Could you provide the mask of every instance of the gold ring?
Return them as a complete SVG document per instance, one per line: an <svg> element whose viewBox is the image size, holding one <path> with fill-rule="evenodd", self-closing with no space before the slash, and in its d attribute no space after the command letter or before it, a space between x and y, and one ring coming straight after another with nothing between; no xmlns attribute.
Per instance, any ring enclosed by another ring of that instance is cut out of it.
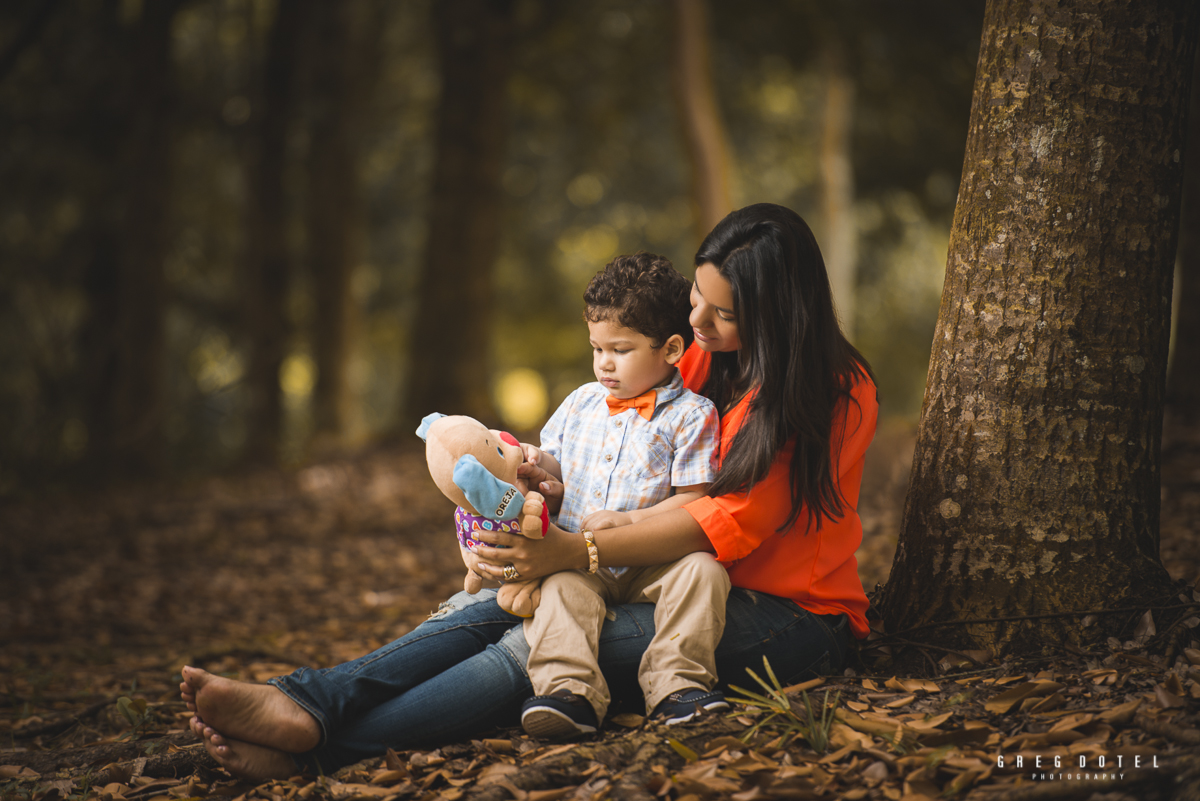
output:
<svg viewBox="0 0 1200 801"><path fill-rule="evenodd" d="M520 576L514 565L510 564L505 566L503 572L503 576L505 580L512 581L518 580Z"/></svg>

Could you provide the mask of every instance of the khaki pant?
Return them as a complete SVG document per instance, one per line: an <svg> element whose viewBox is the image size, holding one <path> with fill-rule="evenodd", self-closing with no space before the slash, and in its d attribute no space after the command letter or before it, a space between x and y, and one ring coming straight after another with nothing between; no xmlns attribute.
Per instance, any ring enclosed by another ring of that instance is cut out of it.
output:
<svg viewBox="0 0 1200 801"><path fill-rule="evenodd" d="M647 715L671 693L688 688L712 689L716 681L714 650L724 630L726 602L731 586L727 571L708 553L694 553L670 564L630 568L617 578L604 569L594 575L583 571L565 571L544 578L540 603L533 617L523 623L530 650L528 670L535 694L543 695L564 689L588 699L601 722L604 718L611 699L608 686L597 664L600 631L605 618L606 604L654 602L655 634L640 662L639 681L645 696Z"/></svg>

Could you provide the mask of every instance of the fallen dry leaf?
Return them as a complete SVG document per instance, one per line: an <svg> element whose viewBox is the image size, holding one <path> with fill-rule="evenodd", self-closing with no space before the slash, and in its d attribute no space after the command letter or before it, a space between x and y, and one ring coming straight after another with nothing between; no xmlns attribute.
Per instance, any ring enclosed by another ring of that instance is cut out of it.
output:
<svg viewBox="0 0 1200 801"><path fill-rule="evenodd" d="M914 729L924 732L935 729L947 721L953 716L953 712L948 712L932 717L925 717L921 719L907 721L907 725Z"/></svg>
<svg viewBox="0 0 1200 801"><path fill-rule="evenodd" d="M627 728L639 728L645 721L645 716L633 713L622 713L610 718L610 722L616 725Z"/></svg>
<svg viewBox="0 0 1200 801"><path fill-rule="evenodd" d="M1167 709L1174 708L1180 708L1186 706L1186 701L1177 695L1168 691L1161 685L1155 685L1154 690L1154 694L1160 707Z"/></svg>
<svg viewBox="0 0 1200 801"><path fill-rule="evenodd" d="M1095 715L1088 713L1078 713L1063 717L1051 726L1049 732L1074 729L1084 725L1090 723L1095 719Z"/></svg>
<svg viewBox="0 0 1200 801"><path fill-rule="evenodd" d="M1050 694L1056 690L1061 689L1063 685L1050 681L1037 681L1033 682L1024 682L1014 686L993 697L985 703L985 709L994 714L1003 714L1028 698Z"/></svg>

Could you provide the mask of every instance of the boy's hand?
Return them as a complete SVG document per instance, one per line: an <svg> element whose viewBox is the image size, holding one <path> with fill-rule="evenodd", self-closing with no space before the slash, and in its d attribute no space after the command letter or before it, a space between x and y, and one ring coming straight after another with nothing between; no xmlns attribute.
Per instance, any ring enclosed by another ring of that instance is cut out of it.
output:
<svg viewBox="0 0 1200 801"><path fill-rule="evenodd" d="M533 463L527 461L518 467L517 478L526 480L530 490L535 490L544 496L546 506L551 515L556 515L560 510L564 495L565 489L561 481L549 472Z"/></svg>
<svg viewBox="0 0 1200 801"><path fill-rule="evenodd" d="M629 513L602 510L589 514L582 522L582 528L592 530L598 530L630 525L634 522Z"/></svg>
<svg viewBox="0 0 1200 801"><path fill-rule="evenodd" d="M540 448L534 445L527 443L520 443L523 455L524 461L532 465L537 466L541 458L542 452Z"/></svg>

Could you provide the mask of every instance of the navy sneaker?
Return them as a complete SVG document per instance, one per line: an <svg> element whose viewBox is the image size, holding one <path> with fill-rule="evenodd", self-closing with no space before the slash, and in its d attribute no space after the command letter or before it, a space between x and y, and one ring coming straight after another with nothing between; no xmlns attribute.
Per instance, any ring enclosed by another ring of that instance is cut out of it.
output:
<svg viewBox="0 0 1200 801"><path fill-rule="evenodd" d="M652 716L655 721L671 725L689 721L707 711L726 710L731 708L720 690L707 691L697 688L692 688L674 692L657 705L653 712Z"/></svg>
<svg viewBox="0 0 1200 801"><path fill-rule="evenodd" d="M532 737L549 740L562 739L593 733L598 729L597 717L590 703L583 697L562 689L549 695L531 697L523 704L521 722L524 731Z"/></svg>

